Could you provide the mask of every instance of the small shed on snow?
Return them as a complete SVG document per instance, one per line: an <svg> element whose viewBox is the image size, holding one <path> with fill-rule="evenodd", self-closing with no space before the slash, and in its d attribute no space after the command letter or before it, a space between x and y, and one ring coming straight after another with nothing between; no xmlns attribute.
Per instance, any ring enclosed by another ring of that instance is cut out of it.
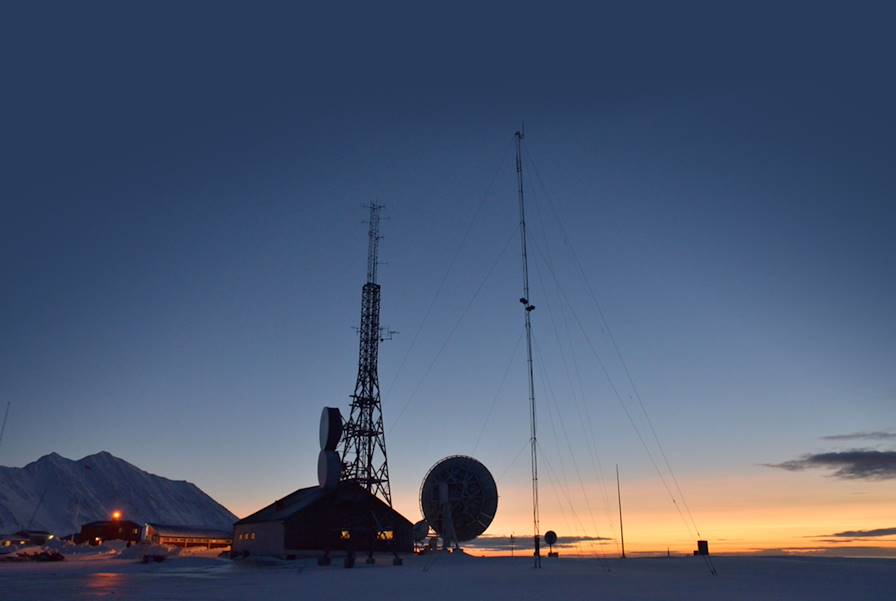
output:
<svg viewBox="0 0 896 601"><path fill-rule="evenodd" d="M98 545L107 540L121 540L131 542L136 542L140 540L142 527L134 522L126 520L112 520L110 521L97 521L84 524L81 527L80 533L74 535L74 541L79 544L86 542L92 545Z"/></svg>
<svg viewBox="0 0 896 601"><path fill-rule="evenodd" d="M364 551L370 549L372 539L374 550L388 552L410 552L413 548L413 524L387 504L353 481L343 481L330 490L317 486L300 489L235 523L232 548L235 554L288 556L302 553L347 550Z"/></svg>

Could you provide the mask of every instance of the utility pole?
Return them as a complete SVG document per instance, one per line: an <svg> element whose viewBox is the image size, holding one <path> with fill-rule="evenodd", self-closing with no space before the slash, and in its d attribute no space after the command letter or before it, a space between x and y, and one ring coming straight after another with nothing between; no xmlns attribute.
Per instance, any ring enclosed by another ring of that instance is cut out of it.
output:
<svg viewBox="0 0 896 601"><path fill-rule="evenodd" d="M0 445L2 445L2 442L8 417L9 411L12 402L8 402L6 407L2 424L0 427Z"/></svg>
<svg viewBox="0 0 896 601"><path fill-rule="evenodd" d="M383 207L375 203L369 203L367 279L362 288L362 302L359 335L359 362L357 380L351 404L350 415L344 427L341 456L343 467L341 479L357 481L366 490L392 505L391 493L378 376L378 347L382 337L380 322L380 286L377 281L380 212Z"/></svg>
<svg viewBox="0 0 896 601"><path fill-rule="evenodd" d="M624 545L624 535L622 515L621 494L618 463L616 465L617 493L618 500L619 516L620 533L621 543L621 558L625 559L626 557Z"/></svg>
<svg viewBox="0 0 896 601"><path fill-rule="evenodd" d="M531 313L536 307L529 302L529 283L526 228L522 163L522 141L524 137L524 125L520 131L515 132L516 142L516 167L518 190L518 199L520 220L521 252L523 271L523 296L519 299L524 308L525 327L527 346L527 361L530 417L531 471L532 485L534 562L534 568L541 567L537 456L537 439L535 393L532 356Z"/></svg>

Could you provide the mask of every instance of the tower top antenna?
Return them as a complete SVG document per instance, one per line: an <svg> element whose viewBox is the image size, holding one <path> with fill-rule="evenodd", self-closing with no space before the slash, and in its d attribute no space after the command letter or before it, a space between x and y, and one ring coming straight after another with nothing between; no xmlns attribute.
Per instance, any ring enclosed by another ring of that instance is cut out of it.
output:
<svg viewBox="0 0 896 601"><path fill-rule="evenodd" d="M368 255L367 278L367 283L373 284L377 284L377 270L379 262L378 258L379 242L382 238L379 232L381 215L384 205L371 202L369 206L370 215L368 221Z"/></svg>

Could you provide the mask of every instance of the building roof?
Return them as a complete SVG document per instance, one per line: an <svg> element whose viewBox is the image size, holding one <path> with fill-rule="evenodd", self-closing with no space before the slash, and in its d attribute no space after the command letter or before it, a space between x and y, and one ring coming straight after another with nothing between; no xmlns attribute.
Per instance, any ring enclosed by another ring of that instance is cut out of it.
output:
<svg viewBox="0 0 896 601"><path fill-rule="evenodd" d="M17 532L16 531L15 536L49 536L51 533L45 530L21 530Z"/></svg>
<svg viewBox="0 0 896 601"><path fill-rule="evenodd" d="M252 514L236 522L235 525L284 520L324 499L330 498L336 495L357 494L368 495L372 497L378 502L404 519L398 512L353 481L343 481L338 483L336 487L328 489L317 486L308 487L297 490Z"/></svg>
<svg viewBox="0 0 896 601"><path fill-rule="evenodd" d="M86 527L102 527L120 525L126 525L129 527L140 527L140 524L129 520L101 520L86 523L81 526L82 529Z"/></svg>
<svg viewBox="0 0 896 601"><path fill-rule="evenodd" d="M170 536L194 538L206 538L231 539L233 533L220 530L207 528L202 526L174 525L170 525L151 523L145 524L152 528L155 534L163 536Z"/></svg>
<svg viewBox="0 0 896 601"><path fill-rule="evenodd" d="M236 524L253 523L282 520L299 511L333 492L318 486L313 486L297 490L250 515L236 522Z"/></svg>

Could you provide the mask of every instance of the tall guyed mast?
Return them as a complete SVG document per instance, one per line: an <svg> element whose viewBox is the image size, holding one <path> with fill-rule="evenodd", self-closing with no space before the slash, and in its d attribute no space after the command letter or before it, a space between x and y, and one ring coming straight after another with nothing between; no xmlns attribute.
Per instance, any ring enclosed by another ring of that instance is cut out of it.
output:
<svg viewBox="0 0 896 601"><path fill-rule="evenodd" d="M527 361L530 419L531 469L533 516L534 568L541 568L538 480L536 415L534 377L533 368L531 314L535 307L530 303L526 228L522 164L522 141L524 137L524 127L519 131L515 132L516 142L516 170L517 176L521 242L521 252L523 271L523 296L519 299L524 308L525 328L527 348Z"/></svg>

